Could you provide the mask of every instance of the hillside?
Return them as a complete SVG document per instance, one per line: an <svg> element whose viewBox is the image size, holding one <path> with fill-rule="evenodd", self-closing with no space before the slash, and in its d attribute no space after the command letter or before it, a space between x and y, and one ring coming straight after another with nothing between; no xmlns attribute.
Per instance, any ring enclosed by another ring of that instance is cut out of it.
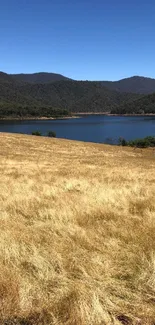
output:
<svg viewBox="0 0 155 325"><path fill-rule="evenodd" d="M107 88L114 91L131 93L144 94L150 94L154 92L155 92L155 79L151 78L144 77L138 76L132 76L134 77L126 78L121 80L115 81L102 81L102 85ZM59 74L54 73L38 72L40 73L26 74L16 74L8 75L8 78L11 78L17 81L23 82L34 83L46 83L65 80L69 80L69 78Z"/></svg>
<svg viewBox="0 0 155 325"><path fill-rule="evenodd" d="M145 94L150 94L154 92L155 92L155 79L139 76L132 76L134 77L126 78L121 80L115 81L102 81L102 85L110 90L114 91L130 93ZM16 81L41 84L39 83L46 83L58 81L71 80L71 79L59 74L54 73L38 72L40 73L26 74L23 73L19 74L13 74L9 75L5 74L6 75L8 79L12 79Z"/></svg>
<svg viewBox="0 0 155 325"><path fill-rule="evenodd" d="M7 118L16 117L20 118L29 117L40 117L44 116L49 117L54 116L52 117L59 116L65 116L69 114L68 110L64 109L65 108L54 107L50 105L51 104L47 105L42 101L38 100L38 98L33 98L33 92L31 97L28 92L24 92L23 93L22 88L24 84L12 81L5 79L5 81L4 82L1 78L0 83L0 118L4 118L9 117Z"/></svg>
<svg viewBox="0 0 155 325"><path fill-rule="evenodd" d="M151 113L155 114L155 93L154 93L150 95L144 96L141 98L129 103L129 102L119 106L112 109L112 113L117 114L151 114Z"/></svg>
<svg viewBox="0 0 155 325"><path fill-rule="evenodd" d="M59 82L44 84L37 84L32 86L28 84L20 88L20 93L24 95L24 94L28 94L32 97L47 105L51 104L52 106L56 106L62 108L67 108L73 112L85 112L90 111L94 112L100 110L104 112L109 110L116 105L120 105L124 101L131 100L137 98L137 95L133 94L121 94L117 92L109 90L101 85L103 84L99 82L79 81L59 81Z"/></svg>
<svg viewBox="0 0 155 325"><path fill-rule="evenodd" d="M154 113L154 94L144 98L144 94L155 91L155 79L140 77L134 77L121 80L116 82L82 81L74 81L60 75L51 73L22 74L18 75L9 75L0 71L0 117L13 117L11 116L21 117L34 116L32 117L59 115L64 115L59 111L77 113L96 112L129 113L137 113L141 112L148 113ZM59 113L52 113L57 111L58 109Z"/></svg>
<svg viewBox="0 0 155 325"><path fill-rule="evenodd" d="M105 112L110 111L116 106L124 102L136 99L140 96L136 94L129 94L112 91L104 87L101 82L73 81L56 81L58 82L36 84L5 80L1 79L0 82L0 117L14 115L26 116L27 115L39 116L41 115L46 117L47 107L51 107L53 109L66 109L72 112Z"/></svg>
<svg viewBox="0 0 155 325"><path fill-rule="evenodd" d="M53 73L39 72L40 73L26 74L22 74L24 73L18 74L13 74L9 76L13 77L15 80L19 81L33 83L46 83L51 82L65 80L66 80L70 79L60 74Z"/></svg>
<svg viewBox="0 0 155 325"><path fill-rule="evenodd" d="M132 93L143 94L150 94L154 92L155 92L155 79L137 76L135 76L133 77L124 79L117 81L112 82L110 81L104 81L102 82L103 86L107 87L107 88L115 91Z"/></svg>
<svg viewBox="0 0 155 325"><path fill-rule="evenodd" d="M1 84L3 82L15 82L14 78L10 75L1 71L0 72L0 80Z"/></svg>
<svg viewBox="0 0 155 325"><path fill-rule="evenodd" d="M1 217L0 222L0 320L0 325L41 325L46 324L73 325L153 325L155 321L155 310L154 306L155 296L155 263L154 259L155 253L155 161L152 150L143 150L86 143L29 136L0 133L0 177L1 181L0 196Z"/></svg>

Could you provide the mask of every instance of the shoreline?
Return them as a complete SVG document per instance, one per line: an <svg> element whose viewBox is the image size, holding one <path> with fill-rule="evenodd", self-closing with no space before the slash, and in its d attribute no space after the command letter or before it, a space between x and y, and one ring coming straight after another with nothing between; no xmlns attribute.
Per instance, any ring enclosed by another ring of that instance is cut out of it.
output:
<svg viewBox="0 0 155 325"><path fill-rule="evenodd" d="M20 121L29 120L27 121L32 120L56 120L71 119L78 118L78 115L77 117L75 116L67 116L69 117L65 116L67 117L25 117L21 118L17 117L8 117L0 118L0 121L4 121L2 120L7 121L7 120L10 121Z"/></svg>
<svg viewBox="0 0 155 325"><path fill-rule="evenodd" d="M75 113L75 115L81 116L94 115L98 115L113 116L142 116L140 117L145 116L155 116L155 113L141 114L113 114L109 112L98 112L96 113L88 112L86 113Z"/></svg>
<svg viewBox="0 0 155 325"><path fill-rule="evenodd" d="M125 116L123 117L131 116L144 117L151 116L155 116L155 113L141 114L112 114L108 112L96 112L98 113L91 112L88 112L84 113L73 113L73 115L72 116L58 117L25 117L21 118L17 117L8 117L0 118L0 121L21 121L28 120L26 121L35 120L59 120L72 119L76 119L84 116L95 115L113 116Z"/></svg>
<svg viewBox="0 0 155 325"><path fill-rule="evenodd" d="M155 113L152 113L148 114L107 114L107 116L133 116L142 117L151 116L155 116Z"/></svg>

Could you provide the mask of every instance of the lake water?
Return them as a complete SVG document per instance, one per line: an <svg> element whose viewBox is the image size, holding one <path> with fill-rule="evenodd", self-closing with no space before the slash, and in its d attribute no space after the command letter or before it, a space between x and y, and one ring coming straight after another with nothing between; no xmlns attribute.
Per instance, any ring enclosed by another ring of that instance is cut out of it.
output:
<svg viewBox="0 0 155 325"><path fill-rule="evenodd" d="M14 121L0 121L0 132L22 133L26 134L30 134L34 131L40 131L42 135L46 135L48 131L55 131L58 138L62 138L85 141L101 143L106 143L115 144L119 137L123 137L127 140L138 138L142 138L151 135L155 136L155 117L149 116L115 116L93 115L86 116L77 118L60 120L36 120Z"/></svg>

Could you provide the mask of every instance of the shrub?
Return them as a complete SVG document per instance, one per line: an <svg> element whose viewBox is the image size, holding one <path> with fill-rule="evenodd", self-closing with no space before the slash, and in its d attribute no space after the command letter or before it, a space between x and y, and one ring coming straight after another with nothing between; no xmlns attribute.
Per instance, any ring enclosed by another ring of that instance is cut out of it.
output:
<svg viewBox="0 0 155 325"><path fill-rule="evenodd" d="M155 147L155 137L146 137L142 139L137 139L133 141L129 141L128 144L129 146L141 148L154 147Z"/></svg>
<svg viewBox="0 0 155 325"><path fill-rule="evenodd" d="M37 136L41 136L42 135L41 132L37 131L33 131L32 134L33 135Z"/></svg>
<svg viewBox="0 0 155 325"><path fill-rule="evenodd" d="M152 147L155 147L155 137L151 136L147 136L145 139L150 143L148 144Z"/></svg>
<svg viewBox="0 0 155 325"><path fill-rule="evenodd" d="M130 146L140 148L145 148L151 146L149 144L149 140L148 142L145 138L143 139L137 139L133 141L129 141L128 144Z"/></svg>
<svg viewBox="0 0 155 325"><path fill-rule="evenodd" d="M124 138L120 137L119 140L119 145L123 146L127 146L128 144L128 143Z"/></svg>
<svg viewBox="0 0 155 325"><path fill-rule="evenodd" d="M138 139L132 140L127 142L125 139L121 138L119 138L119 145L126 146L141 148L154 147L155 147L155 137L151 136L148 136L142 139Z"/></svg>
<svg viewBox="0 0 155 325"><path fill-rule="evenodd" d="M49 131L48 133L48 137L56 137L56 133L53 131Z"/></svg>

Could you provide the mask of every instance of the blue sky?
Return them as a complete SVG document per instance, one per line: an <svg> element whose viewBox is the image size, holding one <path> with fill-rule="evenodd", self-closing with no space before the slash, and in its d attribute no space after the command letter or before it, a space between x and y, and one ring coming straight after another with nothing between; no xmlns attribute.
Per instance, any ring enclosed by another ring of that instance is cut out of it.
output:
<svg viewBox="0 0 155 325"><path fill-rule="evenodd" d="M0 70L9 73L18 73L22 72L29 73L43 71L60 73L72 78L80 80L116 80L134 75L143 75L155 78L155 0L83 0L0 0Z"/></svg>

